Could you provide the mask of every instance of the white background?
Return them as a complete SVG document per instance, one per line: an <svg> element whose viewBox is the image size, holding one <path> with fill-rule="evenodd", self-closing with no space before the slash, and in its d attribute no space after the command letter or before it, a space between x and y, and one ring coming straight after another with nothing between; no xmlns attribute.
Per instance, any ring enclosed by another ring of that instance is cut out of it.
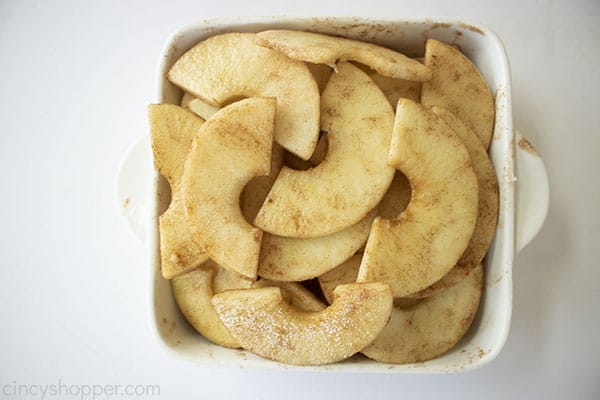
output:
<svg viewBox="0 0 600 400"><path fill-rule="evenodd" d="M597 96L600 91L600 1L567 2L475 1L323 1L176 1L146 2L20 1L0 0L0 168L4 173L0 211L0 385L65 383L72 384L161 384L161 398L313 398L481 398L600 399L600 301L598 252L600 244L598 157L600 144L600 121ZM512 65L515 125L534 143L545 160L550 177L551 203L548 218L538 238L516 258L514 278L514 311L511 333L502 354L490 365L474 372L440 376L329 374L251 371L231 368L212 369L176 359L163 352L149 330L146 255L142 244L128 231L115 206L115 180L120 159L131 142L147 132L146 105L154 100L156 64L164 41L179 26L208 16L279 15L409 16L445 15L477 20L494 29L505 42Z"/></svg>

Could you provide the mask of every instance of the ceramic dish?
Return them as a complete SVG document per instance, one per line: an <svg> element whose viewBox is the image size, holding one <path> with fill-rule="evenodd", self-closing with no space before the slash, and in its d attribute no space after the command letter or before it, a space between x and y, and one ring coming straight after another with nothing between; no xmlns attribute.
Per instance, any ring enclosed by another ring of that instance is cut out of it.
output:
<svg viewBox="0 0 600 400"><path fill-rule="evenodd" d="M457 45L479 68L495 95L496 117L490 155L499 180L500 192L500 209L497 233L485 261L485 289L478 315L467 334L453 349L441 357L420 364L396 365L378 363L357 355L341 363L317 367L302 367L290 366L267 360L241 350L233 350L213 345L198 334L188 325L178 310L173 298L170 285L160 274L160 266L157 218L169 203L168 183L153 170L148 134L130 149L119 173L118 191L119 203L132 228L149 245L149 298L151 326L162 346L175 355L207 364L260 368L327 371L440 373L462 371L480 367L493 360L503 348L509 330L512 306L512 270L514 257L537 233L545 218L548 206L548 180L543 162L529 142L516 133L513 127L509 63L503 44L493 32L480 25L459 20L440 18L374 20L355 18L306 18L272 17L267 18L241 18L200 21L177 30L167 41L159 62L156 102L178 104L183 93L165 79L166 73L177 58L197 42L213 35L226 32L254 32L278 28L306 30L338 35L373 42L401 51L410 56L422 56L426 38L433 38Z"/></svg>

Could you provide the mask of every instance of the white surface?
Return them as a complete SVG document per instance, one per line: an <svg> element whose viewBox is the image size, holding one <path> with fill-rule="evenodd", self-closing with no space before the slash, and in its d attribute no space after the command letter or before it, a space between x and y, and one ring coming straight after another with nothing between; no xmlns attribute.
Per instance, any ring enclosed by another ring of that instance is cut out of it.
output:
<svg viewBox="0 0 600 400"><path fill-rule="evenodd" d="M144 3L0 1L0 163L6 178L0 213L3 229L0 238L0 316L0 398L5 385L26 384L160 384L162 399L194 395L201 398L394 398L407 396L458 398L600 398L598 330L600 326L597 249L600 233L600 220L596 206L600 193L596 171L600 124L596 95L600 91L599 2L512 2L448 1L438 2L346 1L335 7L324 2L210 2L191 1ZM231 369L211 369L175 359L160 350L148 327L146 253L118 215L113 201L118 164L127 147L147 128L145 105L153 98L157 57L168 34L182 24L210 16L293 14L338 14L341 8L344 15L393 16L452 15L480 21L495 30L505 42L512 65L515 126L532 141L544 158L550 178L551 200L548 220L537 238L515 260L513 325L507 344L497 360L481 370L459 375L432 376L362 375L269 372Z"/></svg>

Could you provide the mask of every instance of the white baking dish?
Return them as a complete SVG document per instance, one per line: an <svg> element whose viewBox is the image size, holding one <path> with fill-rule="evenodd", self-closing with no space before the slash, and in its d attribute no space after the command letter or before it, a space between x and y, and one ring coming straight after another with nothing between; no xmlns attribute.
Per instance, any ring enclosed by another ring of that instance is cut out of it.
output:
<svg viewBox="0 0 600 400"><path fill-rule="evenodd" d="M477 65L496 95L496 121L490 153L500 184L500 212L497 232L485 262L486 271L485 292L478 315L470 330L455 348L443 356L424 363L408 365L391 365L379 363L357 356L340 363L319 367L297 367L266 360L244 351L227 349L212 344L193 331L180 314L173 299L169 282L160 275L157 218L168 202L168 183L153 170L148 134L132 147L121 167L118 188L119 202L133 229L148 245L150 282L150 315L152 328L163 347L173 354L207 364L266 368L329 371L382 372L457 372L479 367L493 360L503 348L509 329L512 305L512 274L513 258L537 233L545 218L549 201L548 180L543 163L531 145L513 130L510 74L507 56L499 38L487 28L459 20L440 18L373 20L354 18L304 18L273 17L269 18L241 18L206 20L179 29L168 39L160 60L156 102L179 104L182 92L165 79L166 72L176 59L198 41L219 33L236 31L253 32L276 28L308 30L340 35L378 43L413 56L422 55L425 40L429 37L455 44Z"/></svg>

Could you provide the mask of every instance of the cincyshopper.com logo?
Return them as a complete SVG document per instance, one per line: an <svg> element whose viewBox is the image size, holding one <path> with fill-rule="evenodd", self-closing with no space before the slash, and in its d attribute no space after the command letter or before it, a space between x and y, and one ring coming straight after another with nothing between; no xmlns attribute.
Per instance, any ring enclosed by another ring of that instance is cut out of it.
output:
<svg viewBox="0 0 600 400"><path fill-rule="evenodd" d="M152 384L72 384L64 383L60 378L56 383L48 384L24 384L13 381L9 384L2 384L0 395L1 398L14 398L18 399L27 398L43 399L60 398L94 399L111 397L122 398L139 398L160 397L160 385Z"/></svg>

